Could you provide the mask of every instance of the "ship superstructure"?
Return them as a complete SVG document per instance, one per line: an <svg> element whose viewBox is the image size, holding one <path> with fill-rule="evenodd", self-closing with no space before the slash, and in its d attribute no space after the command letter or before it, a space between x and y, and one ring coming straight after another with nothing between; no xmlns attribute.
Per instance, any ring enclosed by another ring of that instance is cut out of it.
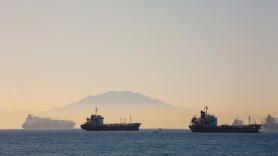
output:
<svg viewBox="0 0 278 156"><path fill-rule="evenodd" d="M278 129L278 118L272 117L272 115L270 114L265 118L264 119L262 129L264 131L276 131L277 133Z"/></svg>
<svg viewBox="0 0 278 156"><path fill-rule="evenodd" d="M211 115L207 113L208 109L207 105L204 110L205 111L202 110L199 117L194 116L191 121L189 128L190 128L192 132L228 132L247 133L258 133L261 127L261 125L254 123L256 124L251 124L250 122L251 118L249 116L249 124L247 125L243 125L243 122L239 120L240 119L235 120L233 125L217 125L217 118L215 115Z"/></svg>
<svg viewBox="0 0 278 156"><path fill-rule="evenodd" d="M22 126L25 129L70 129L74 128L75 123L73 121L63 120L59 120L55 119L47 118L40 117L29 114L26 119Z"/></svg>
<svg viewBox="0 0 278 156"><path fill-rule="evenodd" d="M92 114L90 118L87 118L87 121L83 124L81 126L82 129L88 131L138 131L141 124L142 123L132 123L130 119L130 123L120 123L108 124L104 124L104 117L100 115L97 114L98 109L96 107L95 112L95 114Z"/></svg>
<svg viewBox="0 0 278 156"><path fill-rule="evenodd" d="M243 121L238 118L234 119L234 120L232 124L232 126L243 126L244 125Z"/></svg>

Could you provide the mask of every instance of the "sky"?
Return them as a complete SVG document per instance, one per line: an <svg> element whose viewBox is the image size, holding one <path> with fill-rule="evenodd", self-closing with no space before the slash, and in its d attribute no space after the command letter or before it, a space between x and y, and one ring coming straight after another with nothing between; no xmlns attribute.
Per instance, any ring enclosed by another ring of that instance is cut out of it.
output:
<svg viewBox="0 0 278 156"><path fill-rule="evenodd" d="M249 114L260 116L270 113L278 115L278 43L278 1L272 0L263 1L259 0L184 1L180 0L145 0L135 1L125 0L113 1L105 0L101 1L85 0L81 1L67 0L49 0L45 1L31 0L0 0L0 78L0 109L15 110L46 110L68 104L90 94L94 95L111 90L129 90L160 99L174 106L200 109L207 104L212 112L232 115Z"/></svg>

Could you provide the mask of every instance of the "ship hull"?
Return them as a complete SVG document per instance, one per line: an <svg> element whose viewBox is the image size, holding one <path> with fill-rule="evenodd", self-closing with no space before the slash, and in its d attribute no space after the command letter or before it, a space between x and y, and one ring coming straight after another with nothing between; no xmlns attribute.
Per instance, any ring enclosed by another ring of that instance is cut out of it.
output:
<svg viewBox="0 0 278 156"><path fill-rule="evenodd" d="M48 130L53 129L74 129L74 124L41 124L25 125L25 124L21 127L24 129L30 130L43 129L50 129Z"/></svg>
<svg viewBox="0 0 278 156"><path fill-rule="evenodd" d="M215 133L259 133L259 131L261 127L261 125L254 125L238 126L222 126L210 127L198 126L194 126L192 125L188 127L190 128L192 132L198 132Z"/></svg>
<svg viewBox="0 0 278 156"><path fill-rule="evenodd" d="M140 126L140 123L134 123L132 124L123 124L107 125L109 124L105 125L105 124L100 126L87 124L82 124L81 127L83 130L90 131L138 131Z"/></svg>

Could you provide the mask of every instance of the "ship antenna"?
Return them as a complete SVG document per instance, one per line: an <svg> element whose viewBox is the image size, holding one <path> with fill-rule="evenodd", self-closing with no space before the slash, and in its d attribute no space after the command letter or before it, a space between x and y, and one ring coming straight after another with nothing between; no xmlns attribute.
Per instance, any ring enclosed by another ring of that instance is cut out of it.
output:
<svg viewBox="0 0 278 156"><path fill-rule="evenodd" d="M96 106L95 111L95 115L97 115L98 109Z"/></svg>
<svg viewBox="0 0 278 156"><path fill-rule="evenodd" d="M204 106L206 107L204 108L205 110L206 115L207 114L208 108L208 106Z"/></svg>
<svg viewBox="0 0 278 156"><path fill-rule="evenodd" d="M130 123L132 123L132 116L130 114Z"/></svg>
<svg viewBox="0 0 278 156"><path fill-rule="evenodd" d="M250 120L251 120L250 114L248 119L249 119L249 126L251 121Z"/></svg>

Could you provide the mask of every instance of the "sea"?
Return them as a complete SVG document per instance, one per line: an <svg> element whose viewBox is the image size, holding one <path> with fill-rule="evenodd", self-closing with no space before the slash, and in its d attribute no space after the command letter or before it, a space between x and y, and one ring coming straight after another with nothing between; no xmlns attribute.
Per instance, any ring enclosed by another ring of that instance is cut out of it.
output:
<svg viewBox="0 0 278 156"><path fill-rule="evenodd" d="M89 132L77 129L75 130L0 130L0 155L3 156L103 156L175 156L228 156L232 155L241 156L278 156L278 133L261 133L255 134L233 133L192 133L188 130L163 130L161 131L148 129L132 132Z"/></svg>

